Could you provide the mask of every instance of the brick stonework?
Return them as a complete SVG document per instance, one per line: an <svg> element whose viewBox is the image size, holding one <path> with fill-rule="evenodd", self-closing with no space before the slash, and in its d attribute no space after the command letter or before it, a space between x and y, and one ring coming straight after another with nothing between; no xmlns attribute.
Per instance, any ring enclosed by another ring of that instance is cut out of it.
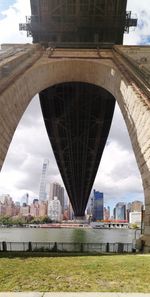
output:
<svg viewBox="0 0 150 297"><path fill-rule="evenodd" d="M139 61L144 61L144 49L139 50L139 59L136 66L136 60L132 61L132 48L135 53L135 47L117 47L113 50L100 50L98 54L89 50L89 59L87 56L87 50L80 55L80 51L72 50L70 55L67 50L62 51L56 50L52 56L38 47L34 46L33 51L26 55L23 66L19 69L20 65L15 67L6 75L2 77L3 83L3 88L1 89L0 102L0 166L2 166L15 130L26 108L34 96L42 90L57 83L76 81L91 83L104 88L114 95L119 105L126 124L142 179L145 198L145 203L146 207L145 214L145 228L144 233L145 247L145 251L150 251L150 128L150 104L149 81L147 74L148 68L139 67ZM9 67L9 57L0 62L0 67L1 73L5 72L5 61ZM150 48L146 47L146 61L150 64ZM138 48L136 48L136 57L138 57ZM11 64L13 58L11 55Z"/></svg>

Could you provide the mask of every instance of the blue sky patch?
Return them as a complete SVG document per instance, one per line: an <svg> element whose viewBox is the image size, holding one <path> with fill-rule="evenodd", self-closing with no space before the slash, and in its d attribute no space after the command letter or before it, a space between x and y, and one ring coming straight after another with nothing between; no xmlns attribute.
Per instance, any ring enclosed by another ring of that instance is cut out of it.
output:
<svg viewBox="0 0 150 297"><path fill-rule="evenodd" d="M4 11L8 9L9 9L9 7L16 3L16 0L0 0L0 20L4 19L6 16L3 14L1 13Z"/></svg>
<svg viewBox="0 0 150 297"><path fill-rule="evenodd" d="M138 22L138 27L141 31L144 27L145 25L145 22L144 21L140 19Z"/></svg>
<svg viewBox="0 0 150 297"><path fill-rule="evenodd" d="M150 35L142 35L141 38L140 43L137 45L149 45L150 43Z"/></svg>

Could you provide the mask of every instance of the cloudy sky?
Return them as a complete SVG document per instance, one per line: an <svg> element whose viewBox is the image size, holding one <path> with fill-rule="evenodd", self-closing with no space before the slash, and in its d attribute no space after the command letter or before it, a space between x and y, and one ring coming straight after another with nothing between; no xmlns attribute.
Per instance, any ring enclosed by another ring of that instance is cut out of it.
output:
<svg viewBox="0 0 150 297"><path fill-rule="evenodd" d="M51 148L46 132L39 104L38 94L32 100L21 120L15 133L5 160L0 176L0 195L8 193L16 200L19 200L24 194L28 192L31 198L38 197L40 179L43 161L47 157L50 161L48 177L49 182L57 181L63 185ZM136 199L143 200L143 192L140 175L137 166L126 127L118 106L116 107L110 133L107 142L93 188L98 190L104 192L105 204L112 206L119 201L124 201L128 202ZM5 43L21 43L32 42L31 38L27 38L25 32L19 32L18 25L21 22L25 22L25 16L30 15L30 5L29 0L0 0L0 44ZM127 10L132 10L133 15L138 18L138 27L135 29L130 28L130 34L124 36L124 44L150 44L150 6L149 0L128 0L128 5Z"/></svg>

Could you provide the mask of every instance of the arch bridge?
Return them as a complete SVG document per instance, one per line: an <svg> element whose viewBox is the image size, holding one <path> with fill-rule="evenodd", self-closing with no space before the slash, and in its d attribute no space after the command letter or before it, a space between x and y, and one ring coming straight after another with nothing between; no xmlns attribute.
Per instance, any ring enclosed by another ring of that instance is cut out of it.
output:
<svg viewBox="0 0 150 297"><path fill-rule="evenodd" d="M150 46L115 46L111 49L89 50L85 49L79 50L57 49L52 51L51 49L45 49L40 45L2 45L0 65L0 74L1 78L0 91L0 166L2 167L6 154L17 126L24 112L34 95L40 94L41 105L46 126L52 145L57 162L74 209L77 216L83 216L88 198L97 169L106 141L110 126L114 108L115 100L117 100L126 124L142 179L145 198L145 222L144 229L145 251L150 251L150 128L150 78L149 74L150 60Z"/></svg>

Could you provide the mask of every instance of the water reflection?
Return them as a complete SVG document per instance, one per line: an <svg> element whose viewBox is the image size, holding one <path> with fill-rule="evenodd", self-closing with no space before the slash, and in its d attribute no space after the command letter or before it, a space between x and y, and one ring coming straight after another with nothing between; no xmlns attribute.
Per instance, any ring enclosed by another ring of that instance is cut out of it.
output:
<svg viewBox="0 0 150 297"><path fill-rule="evenodd" d="M79 242L84 243L88 242L87 231L86 233L85 229L72 229L70 240L70 241L76 243L74 242Z"/></svg>
<svg viewBox="0 0 150 297"><path fill-rule="evenodd" d="M4 241L15 242L26 242L30 241L35 242L71 242L76 243L74 242L89 243L108 243L106 242L113 243L118 242L127 243L131 243L135 237L135 230L127 229L116 229L110 230L104 229L106 230L100 229L83 229L85 228L79 229L67 229L63 228L57 229L42 229L38 228L34 229L26 228L0 228L0 242ZM137 239L140 235L140 230L136 234Z"/></svg>

